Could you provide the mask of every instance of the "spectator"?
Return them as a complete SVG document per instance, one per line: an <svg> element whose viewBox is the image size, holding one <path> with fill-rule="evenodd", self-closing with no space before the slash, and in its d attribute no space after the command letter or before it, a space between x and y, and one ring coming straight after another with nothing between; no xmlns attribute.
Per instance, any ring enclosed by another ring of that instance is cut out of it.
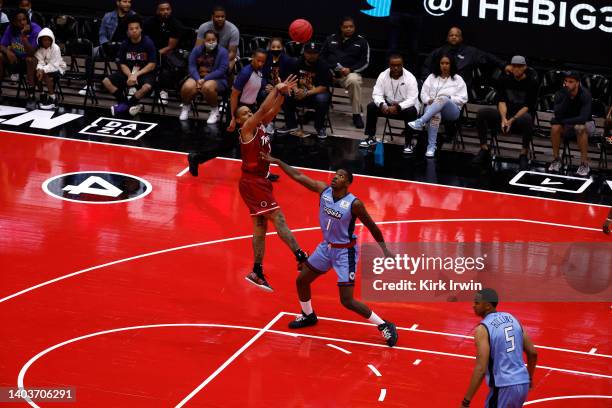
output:
<svg viewBox="0 0 612 408"><path fill-rule="evenodd" d="M365 131L366 138L360 143L360 147L370 147L376 143L375 137L377 121L379 116L403 120L404 124L405 145L404 153L412 153L411 138L412 132L407 123L416 119L419 107L418 96L418 84L414 76L404 68L403 59L399 54L389 56L389 67L379 75L374 86L372 94L373 101L368 104Z"/></svg>
<svg viewBox="0 0 612 408"><path fill-rule="evenodd" d="M62 57L60 48L55 42L54 33L48 28L43 28L38 35L38 43L39 47L35 54L37 60L36 75L37 80L42 89L43 82L46 86L48 95L43 91L40 100L40 109L55 109L57 101L55 93L55 85L66 70L66 64Z"/></svg>
<svg viewBox="0 0 612 408"><path fill-rule="evenodd" d="M127 18L128 38L121 45L118 55L119 70L103 80L103 85L119 102L111 107L111 113L115 116L129 111L130 115L134 116L141 112L144 107L138 102L152 91L155 78L153 73L157 62L157 51L151 39L142 34L142 23L140 18L134 14ZM129 99L125 95L124 91L126 87L140 87Z"/></svg>
<svg viewBox="0 0 612 408"><path fill-rule="evenodd" d="M483 65L495 66L509 73L511 68L510 65L506 65L502 60L491 54L480 50L474 47L463 44L462 30L457 27L452 27L449 31L447 37L447 43L431 52L424 62L422 69L422 78L425 79L436 67L436 63L439 59L440 55L447 55L454 58L457 62L457 72L463 79L468 87L471 87L472 81L472 70L476 67Z"/></svg>
<svg viewBox="0 0 612 408"><path fill-rule="evenodd" d="M205 32L203 45L198 46L193 49L189 57L189 76L183 84L181 88L181 97L183 104L179 118L182 121L188 119L192 99L197 93L201 93L206 101L211 107L211 111L207 120L207 124L215 124L218 120L219 115L218 102L218 94L226 91L228 86L227 81L228 51L218 44L218 35L212 30Z"/></svg>
<svg viewBox="0 0 612 408"><path fill-rule="evenodd" d="M348 90L350 102L352 106L353 122L354 126L359 129L363 129L364 126L361 114L362 107L361 102L361 92L362 78L360 74L368 67L370 54L369 46L367 40L356 32L354 20L350 17L344 17L341 22L340 33L333 34L328 37L324 43L321 50L321 57L329 66L333 68L336 82L344 88Z"/></svg>
<svg viewBox="0 0 612 408"><path fill-rule="evenodd" d="M3 11L2 9L3 5L3 1L1 0L0 1L0 27L4 27L4 25L9 24L9 20L7 16Z"/></svg>
<svg viewBox="0 0 612 408"><path fill-rule="evenodd" d="M521 56L514 56L511 61L511 74L502 76L499 82L497 91L498 105L497 109L490 107L486 107L479 110L477 116L477 125L481 148L473 163L479 164L490 160L489 148L487 144L487 136L489 131L495 135L499 129L505 134L512 132L522 135L522 149L519 159L520 170L526 170L528 166L528 154L533 134L533 122L537 104L538 82L533 75L528 75L528 68L525 58Z"/></svg>
<svg viewBox="0 0 612 408"><path fill-rule="evenodd" d="M230 110L231 120L227 130L232 132L236 126L235 117L236 110L241 106L248 106L254 113L257 109L257 99L261 89L265 86L262 70L267 58L267 54L265 50L261 49L256 49L252 55L250 64L243 67L233 83L230 101Z"/></svg>
<svg viewBox="0 0 612 408"><path fill-rule="evenodd" d="M102 19L99 30L99 47L95 47L92 56L94 60L104 56L104 48L111 42L123 42L127 37L127 17L137 14L131 8L132 0L117 0L115 10L105 13ZM87 69L93 69L94 62L88 58L86 62ZM87 87L83 87L79 92L80 95L86 95Z"/></svg>
<svg viewBox="0 0 612 408"><path fill-rule="evenodd" d="M236 25L226 20L226 10L221 6L217 6L213 8L211 21L207 21L200 26L197 32L196 46L202 45L204 41L204 34L209 30L213 30L218 34L219 40L219 45L227 49L229 53L229 71L233 72L236 59L238 55L238 47L240 39L240 33Z"/></svg>
<svg viewBox="0 0 612 408"><path fill-rule="evenodd" d="M19 8L24 10L27 12L29 20L37 24L41 27L45 26L45 24L44 20L40 14L38 13L34 13L32 9L32 7L31 0L20 0L18 4Z"/></svg>
<svg viewBox="0 0 612 408"><path fill-rule="evenodd" d="M38 35L41 29L36 23L30 21L25 10L18 9L11 15L10 25L5 32L0 42L0 90L2 89L1 82L6 70L12 73L22 73L26 75L26 80L28 88L28 105L31 106L35 104L34 84L36 69L36 60L35 56Z"/></svg>
<svg viewBox="0 0 612 408"><path fill-rule="evenodd" d="M437 134L441 121L455 121L459 118L462 107L466 103L468 98L466 85L461 76L457 74L457 66L453 57L445 54L439 56L432 73L427 78L423 85L421 92L421 100L426 106L424 115L420 118L408 124L413 130L421 130L427 123L428 127L428 143L426 153L426 157L433 158L437 147Z"/></svg>
<svg viewBox="0 0 612 408"><path fill-rule="evenodd" d="M286 79L290 73L295 71L296 59L289 56L284 52L284 47L283 40L279 37L272 37L269 43L267 60L262 70L265 85L261 90L258 99L259 102L264 99L274 86ZM267 133L271 134L275 131L272 121L266 129Z"/></svg>
<svg viewBox="0 0 612 408"><path fill-rule="evenodd" d="M592 106L592 97L589 91L581 86L579 73L575 71L567 71L565 75L563 86L555 95L554 104L554 115L551 121L551 133L553 156L553 162L548 166L548 171L553 172L558 172L561 168L561 162L559 158L559 152L561 141L561 137L576 137L581 153L581 164L575 174L586 177L590 172L588 157L588 138L594 134L595 130L595 123L593 122L591 110Z"/></svg>
<svg viewBox="0 0 612 408"><path fill-rule="evenodd" d="M172 15L172 8L170 0L158 0L156 8L156 15L146 20L144 24L144 32L153 42L158 50L160 58L158 67L161 91L160 96L163 104L167 104L168 98L167 88L174 87L173 83L176 61L181 58L174 54L174 51L177 46L183 30L181 23Z"/></svg>
<svg viewBox="0 0 612 408"><path fill-rule="evenodd" d="M325 127L325 119L328 113L330 104L331 97L329 89L332 84L332 76L328 65L319 57L320 49L316 43L311 42L304 45L304 52L298 61L294 73L298 76L299 80L297 88L293 90L292 96L285 98L284 107L286 125L284 129L279 129L278 133L291 133L296 136L304 136L303 132L297 128L296 111L296 106L312 106L315 110L315 128L319 139L325 139L327 135Z"/></svg>

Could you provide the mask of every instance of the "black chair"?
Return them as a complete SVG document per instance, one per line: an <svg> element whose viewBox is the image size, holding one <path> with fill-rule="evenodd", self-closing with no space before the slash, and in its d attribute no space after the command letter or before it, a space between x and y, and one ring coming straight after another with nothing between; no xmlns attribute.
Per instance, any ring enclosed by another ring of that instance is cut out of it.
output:
<svg viewBox="0 0 612 408"><path fill-rule="evenodd" d="M111 61L118 65L117 60L119 51L121 44L120 42L107 42L102 46L103 50L104 58L104 74L109 75L113 73L113 70L111 66Z"/></svg>
<svg viewBox="0 0 612 408"><path fill-rule="evenodd" d="M59 15L53 17L50 21L49 25L54 34L55 38L55 43L59 45L63 52L65 52L65 45L68 40L72 39L79 38L78 23L75 17L68 15Z"/></svg>
<svg viewBox="0 0 612 408"><path fill-rule="evenodd" d="M40 26L41 28L46 27L46 20L44 16L40 13L35 11L33 11L30 20Z"/></svg>
<svg viewBox="0 0 612 408"><path fill-rule="evenodd" d="M94 103L98 104L97 96L93 84L94 79L93 58L93 51L94 47L92 42L84 37L66 41L66 55L70 56L71 60L69 68L63 77L69 81L74 80L85 81L85 94L82 106L86 106L89 99ZM85 65L82 70L78 64L79 60L85 61Z"/></svg>
<svg viewBox="0 0 612 408"><path fill-rule="evenodd" d="M610 80L602 75L596 74L588 74L582 77L582 85L588 88L593 98L603 102L605 104L610 103L611 90L610 85Z"/></svg>
<svg viewBox="0 0 612 408"><path fill-rule="evenodd" d="M235 75L239 74L242 69L242 68L251 63L252 58L250 57L242 57L237 60L234 66L234 70L233 74Z"/></svg>
<svg viewBox="0 0 612 408"><path fill-rule="evenodd" d="M245 56L250 55L256 50L261 48L262 49L267 49L270 39L269 37L261 36L252 37L248 44L248 49L244 51L249 54L247 54L243 55Z"/></svg>
<svg viewBox="0 0 612 408"><path fill-rule="evenodd" d="M197 30L189 27L184 27L178 42L177 47L178 49L191 50L195 47L195 45L197 38Z"/></svg>
<svg viewBox="0 0 612 408"><path fill-rule="evenodd" d="M101 23L101 20L97 18L83 17L78 17L77 20L78 24L79 38L88 39L95 46L99 46L99 31Z"/></svg>
<svg viewBox="0 0 612 408"><path fill-rule="evenodd" d="M294 41L287 41L284 46L286 54L291 57L296 58L300 57L303 53L304 44Z"/></svg>
<svg viewBox="0 0 612 408"><path fill-rule="evenodd" d="M563 85L564 79L564 71L560 70L549 70L543 74L541 79L540 86L540 94L553 94L557 92Z"/></svg>

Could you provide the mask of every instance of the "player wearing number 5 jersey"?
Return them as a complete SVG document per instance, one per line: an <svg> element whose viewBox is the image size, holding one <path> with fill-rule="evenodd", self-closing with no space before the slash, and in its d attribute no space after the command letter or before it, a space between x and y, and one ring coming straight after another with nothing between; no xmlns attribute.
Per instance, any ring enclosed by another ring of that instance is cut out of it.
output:
<svg viewBox="0 0 612 408"><path fill-rule="evenodd" d="M527 397L528 390L532 385L532 381L537 359L537 353L533 344L517 319L511 314L497 311L498 295L493 289L483 289L476 294L473 307L475 314L483 318L476 330L475 341L477 350L476 363L469 387L462 402L461 407L469 407L472 399L480 385L485 374L490 390L484 408L515 408L522 407ZM527 357L527 366L526 368L523 359L523 351Z"/></svg>
<svg viewBox="0 0 612 408"><path fill-rule="evenodd" d="M322 182L311 179L292 167L266 153L261 153L262 159L279 165L288 176L312 191L320 194L320 223L324 240L319 244L314 252L301 266L301 270L296 282L302 312L300 316L289 324L289 328L296 329L314 325L318 321L311 304L311 283L322 274L333 268L338 276L339 295L342 305L360 315L376 325L389 346L395 346L398 337L395 325L378 317L369 307L354 298L353 294L358 254L354 232L355 222L359 219L378 243L386 256L392 256L386 247L382 234L369 215L363 203L347 190L354 179L351 173L343 169L338 170L334 176L330 186Z"/></svg>

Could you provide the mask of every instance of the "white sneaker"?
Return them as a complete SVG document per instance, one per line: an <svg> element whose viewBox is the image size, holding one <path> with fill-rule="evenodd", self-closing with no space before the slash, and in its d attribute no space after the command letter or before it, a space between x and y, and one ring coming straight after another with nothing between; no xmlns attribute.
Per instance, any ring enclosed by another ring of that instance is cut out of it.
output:
<svg viewBox="0 0 612 408"><path fill-rule="evenodd" d="M165 90L161 90L159 93L162 105L168 105L168 100L169 96L167 91Z"/></svg>
<svg viewBox="0 0 612 408"><path fill-rule="evenodd" d="M421 121L418 118L417 120L409 122L408 125L413 129L419 131L423 129L423 125Z"/></svg>
<svg viewBox="0 0 612 408"><path fill-rule="evenodd" d="M218 107L214 107L216 108L211 109L209 116L207 120L207 124L214 124L218 122L219 116L219 111Z"/></svg>
<svg viewBox="0 0 612 408"><path fill-rule="evenodd" d="M131 116L135 116L142 112L144 108L145 107L141 104L137 104L135 105L130 107L129 109L129 113Z"/></svg>
<svg viewBox="0 0 612 408"><path fill-rule="evenodd" d="M19 74L11 74L10 77L10 81L13 82L18 82L19 80Z"/></svg>
<svg viewBox="0 0 612 408"><path fill-rule="evenodd" d="M426 156L428 158L433 158L435 155L436 148L434 147L428 147L426 151L425 157Z"/></svg>
<svg viewBox="0 0 612 408"><path fill-rule="evenodd" d="M82 96L85 96L87 92L87 86L86 86L79 90L78 94ZM95 90L96 90L96 88L95 84L92 84L92 89Z"/></svg>
<svg viewBox="0 0 612 408"><path fill-rule="evenodd" d="M412 144L404 147L403 152L405 154L412 154L414 151Z"/></svg>
<svg viewBox="0 0 612 408"><path fill-rule="evenodd" d="M184 121L188 120L190 109L191 108L190 104L183 104L181 108L181 111L179 116L179 120Z"/></svg>
<svg viewBox="0 0 612 408"><path fill-rule="evenodd" d="M128 91L128 98L134 95L137 91L136 87L130 87Z"/></svg>

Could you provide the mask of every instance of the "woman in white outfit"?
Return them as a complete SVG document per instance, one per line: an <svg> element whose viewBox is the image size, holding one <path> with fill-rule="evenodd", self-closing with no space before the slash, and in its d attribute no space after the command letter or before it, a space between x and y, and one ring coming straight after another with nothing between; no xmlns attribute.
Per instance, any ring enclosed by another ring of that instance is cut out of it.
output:
<svg viewBox="0 0 612 408"><path fill-rule="evenodd" d="M442 54L434 66L432 74L429 75L423 84L420 96L423 103L426 104L425 112L422 117L409 123L410 127L416 130L422 130L424 126L428 125L428 144L426 152L426 157L432 158L435 154L438 130L441 121L454 121L459 118L462 107L468 101L467 89L466 85L462 77L456 73L457 69L455 61L453 57L448 55Z"/></svg>

